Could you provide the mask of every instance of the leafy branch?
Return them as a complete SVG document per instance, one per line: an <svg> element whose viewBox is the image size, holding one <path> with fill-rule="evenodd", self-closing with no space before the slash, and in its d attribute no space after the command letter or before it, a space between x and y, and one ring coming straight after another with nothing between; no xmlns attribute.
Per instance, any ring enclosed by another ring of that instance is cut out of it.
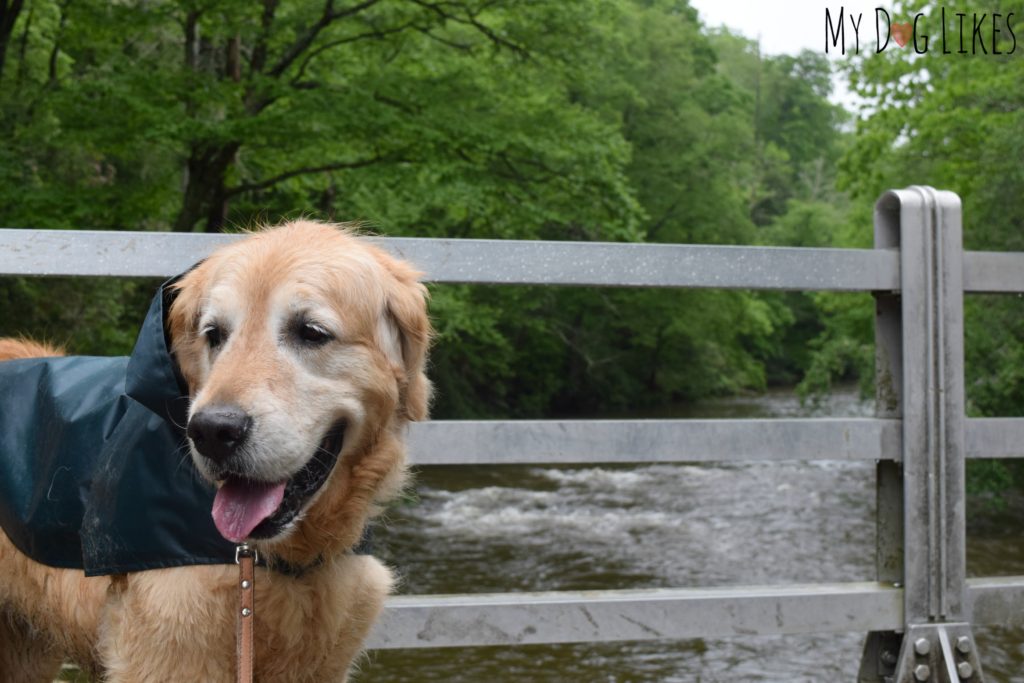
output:
<svg viewBox="0 0 1024 683"><path fill-rule="evenodd" d="M455 5L463 8L467 14L463 17L445 9L445 5L450 6L456 3L430 2L423 0L412 0L413 3L436 14L444 20L472 27L492 42L496 47L508 49L521 58L529 59L531 55L526 47L500 35L492 28L481 22L478 18L480 10L474 12L464 5ZM427 33L430 37L436 40L442 40L435 35ZM481 9L487 8L490 4L484 4ZM456 43L453 47L461 47Z"/></svg>
<svg viewBox="0 0 1024 683"><path fill-rule="evenodd" d="M340 19L354 15L379 3L381 0L365 0L354 5L337 10L333 9L334 4L333 0L327 0L320 18L305 31L284 53L272 68L266 73L275 78L279 77L311 46L318 36L327 26Z"/></svg>
<svg viewBox="0 0 1024 683"><path fill-rule="evenodd" d="M264 190L286 180L303 175L309 175L341 170L347 170L361 168L384 162L395 162L410 161L399 154L383 155L378 153L371 157L352 161L342 161L319 165L298 167L275 175L263 180L256 182L245 183L226 189L225 196L230 197L244 193Z"/></svg>

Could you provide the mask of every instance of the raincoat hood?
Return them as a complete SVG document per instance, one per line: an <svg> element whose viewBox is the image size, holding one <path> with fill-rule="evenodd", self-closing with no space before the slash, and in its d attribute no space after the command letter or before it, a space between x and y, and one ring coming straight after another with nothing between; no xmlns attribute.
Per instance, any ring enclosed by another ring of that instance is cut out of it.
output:
<svg viewBox="0 0 1024 683"><path fill-rule="evenodd" d="M130 357L62 357L0 361L0 525L17 548L34 560L55 567L83 569L90 576L186 565L233 563L235 545L220 536L210 516L215 489L196 473L184 434L189 395L166 342L165 317L176 277L163 285L154 297Z"/></svg>

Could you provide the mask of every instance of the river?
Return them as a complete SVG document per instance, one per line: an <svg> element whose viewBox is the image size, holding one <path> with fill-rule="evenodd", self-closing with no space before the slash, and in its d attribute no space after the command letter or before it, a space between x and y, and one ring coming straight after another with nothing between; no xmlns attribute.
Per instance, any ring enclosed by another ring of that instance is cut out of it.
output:
<svg viewBox="0 0 1024 683"><path fill-rule="evenodd" d="M868 463L818 461L708 465L655 465L624 467L428 467L417 472L414 500L392 512L375 535L375 552L401 574L401 593L451 593L708 586L872 580L874 568L874 466ZM367 655L353 683L471 682L606 683L853 681L856 675L863 633L656 642L425 650L378 651ZM974 576L1024 574L1024 503L1015 499L999 513L973 500L968 513L968 574ZM680 417L737 417L870 416L872 407L848 389L810 410L788 392L708 402L674 415ZM1024 629L978 628L976 634L987 680L993 683L1024 683Z"/></svg>

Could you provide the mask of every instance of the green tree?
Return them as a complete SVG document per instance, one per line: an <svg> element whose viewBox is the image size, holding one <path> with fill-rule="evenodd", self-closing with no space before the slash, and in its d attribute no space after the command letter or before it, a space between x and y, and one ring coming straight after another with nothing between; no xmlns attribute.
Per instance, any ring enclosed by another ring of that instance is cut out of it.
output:
<svg viewBox="0 0 1024 683"><path fill-rule="evenodd" d="M169 0L111 3L30 0L23 6L1 4L7 62L0 81L0 220L13 227L214 230L300 214L362 220L370 229L394 235L725 243L809 239L797 226L819 224L821 189L829 184L835 118L823 90L821 64L808 57L763 59L739 38L706 34L695 11L683 0L603 0L593 3L531 3L479 0L263 0ZM783 297L736 292L631 291L447 286L433 290L439 341L433 356L439 416L598 412L763 387L770 378L788 380L805 361L776 373L788 329L800 328L809 309ZM124 352L130 344L131 312L148 283L16 281L0 282L1 333L51 330L56 316L77 351ZM78 302L70 319L53 310L56 301ZM752 72L768 84L762 96L744 79ZM789 119L813 113L806 127Z"/></svg>
<svg viewBox="0 0 1024 683"><path fill-rule="evenodd" d="M571 52L584 44L592 17L581 5L367 0L347 4L268 0L262 3L234 1L84 4L36 1L15 26L27 47L18 54L18 78L5 77L4 111L16 156L40 163L7 164L7 212L40 221L103 226L219 230L229 223L248 223L255 212L275 207L275 200L319 194L319 209L361 209L353 215L375 219L385 201L372 179L387 177L389 189L401 187L403 206L445 190L433 205L476 214L480 208L458 197L459 187L476 197L494 196L510 224L539 225L550 219L555 200L575 208L573 223L610 231L629 230L635 206L618 170L628 151L611 125L568 99ZM582 190L602 193L603 203L579 202ZM59 185L63 199L56 207L48 203ZM376 206L363 207L368 192L379 198ZM493 211L474 219L492 225ZM499 182L509 197L492 191ZM345 171L377 170L354 176Z"/></svg>
<svg viewBox="0 0 1024 683"><path fill-rule="evenodd" d="M1019 57L1021 46L1006 23L1011 14L1018 18L1024 15L1024 4L1018 1L990 2L982 13L978 7L959 0L941 3L913 0L895 3L893 21L917 20L919 45L927 34L930 46L924 55L892 44L878 55L870 49L851 61L849 71L855 91L868 102L867 114L858 121L856 139L841 163L841 182L861 204L872 201L886 189L924 183L956 192L964 200L964 248L986 250L1024 250L1024 205L1015 199L1024 193L1024 175L1019 162L1024 146L1020 133L1024 128L1024 64ZM974 415L1018 415L1024 412L1024 385L1021 381L1020 360L1024 355L1024 326L1019 298L970 296L965 299L966 381L969 412ZM870 328L852 332L851 321L865 316L862 308L836 311L836 324L828 331L829 342L836 344L845 336L851 346L863 348L870 344ZM971 484L977 487L986 482L1015 480L1024 486L1024 468L1009 468L996 463L971 467ZM967 54L961 54L957 12L985 14L981 44L970 33L964 36ZM870 242L867 221L858 235L850 235L847 244Z"/></svg>

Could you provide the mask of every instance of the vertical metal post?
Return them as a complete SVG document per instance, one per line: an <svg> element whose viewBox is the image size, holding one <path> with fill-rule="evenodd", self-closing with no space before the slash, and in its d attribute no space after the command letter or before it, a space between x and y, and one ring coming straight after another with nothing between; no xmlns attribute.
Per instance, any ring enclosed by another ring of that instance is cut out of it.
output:
<svg viewBox="0 0 1024 683"><path fill-rule="evenodd" d="M964 427L962 261L960 204L957 196L925 188L913 188L885 196L882 201L899 201L901 217L901 271L904 369L903 376L903 444L906 548L905 579L905 604L908 622L961 620L964 616L965 542L964 523Z"/></svg>
<svg viewBox="0 0 1024 683"><path fill-rule="evenodd" d="M899 292L875 292L876 317L875 334L875 415L880 418L901 418L903 411L903 364L901 300ZM878 581L896 583L903 581L903 491L902 468L897 459L879 461L877 468L877 500L876 573ZM899 216L879 204L875 213L875 249L899 249Z"/></svg>
<svg viewBox="0 0 1024 683"><path fill-rule="evenodd" d="M902 418L903 375L901 301L898 291L873 292L875 300L875 416L881 418ZM894 453L894 459L879 461L876 465L876 577L879 582L900 585L903 578L903 478L901 464ZM858 683L879 683L891 678L895 671L903 635L893 632L872 632L867 635L858 675ZM879 249L896 249L900 248L899 211L880 201L876 206L874 217L874 248Z"/></svg>
<svg viewBox="0 0 1024 683"><path fill-rule="evenodd" d="M966 588L964 457L964 400L962 220L961 205L956 195L923 186L885 193L876 206L876 246L898 244L900 249L901 283L898 307L901 332L899 393L893 393L902 420L903 570L905 629L894 669L865 666L872 644L879 651L895 642L894 635L869 635L860 681L927 682L984 681L967 615ZM893 494L880 465L879 514L892 506ZM879 578L889 570L881 552L892 552L880 523L879 546ZM879 356L893 353L891 336L879 331ZM880 295L879 322L896 310Z"/></svg>

